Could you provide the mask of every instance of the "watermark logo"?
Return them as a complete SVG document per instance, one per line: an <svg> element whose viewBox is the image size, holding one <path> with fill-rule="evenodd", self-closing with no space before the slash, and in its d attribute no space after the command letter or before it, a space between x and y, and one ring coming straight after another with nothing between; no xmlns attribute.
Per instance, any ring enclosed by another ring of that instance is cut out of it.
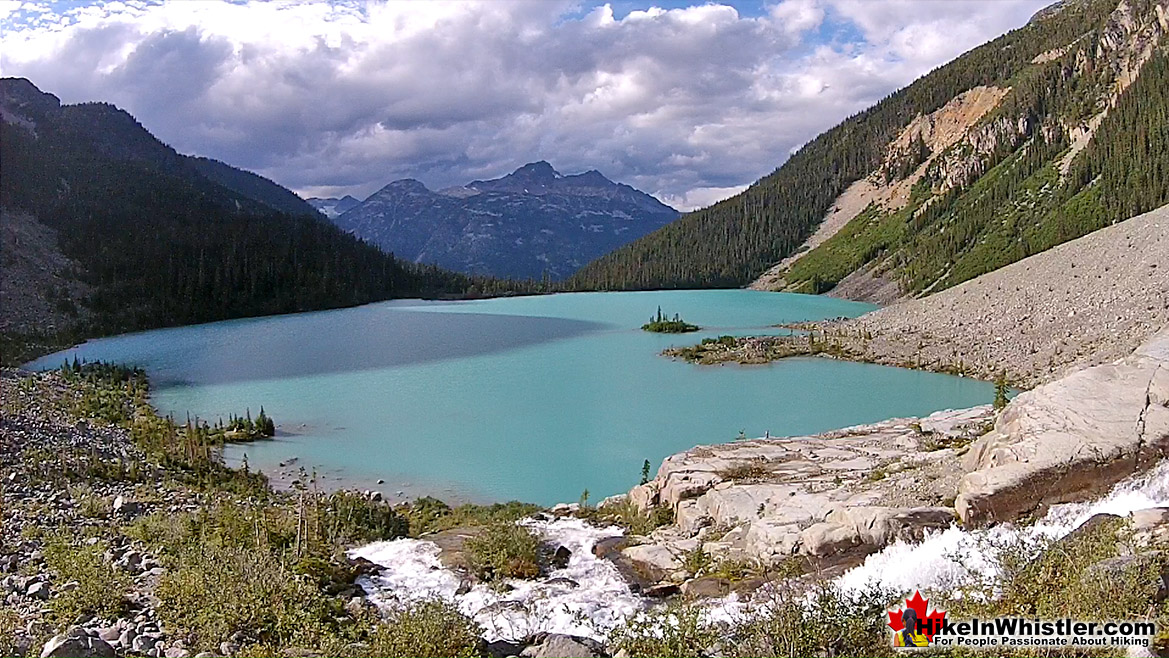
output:
<svg viewBox="0 0 1169 658"><path fill-rule="evenodd" d="M1042 649L1076 647L1149 647L1157 631L1155 623L1146 619L1095 621L1068 618L1050 619L1015 617L976 618L957 620L948 617L946 611L931 608L930 602L917 591L896 608L888 611L888 627L893 631L892 646L906 649L915 647L1022 648Z"/></svg>
<svg viewBox="0 0 1169 658"><path fill-rule="evenodd" d="M926 647L932 644L936 633L942 629L946 616L945 611L930 610L929 600L922 597L919 591L915 591L913 597L905 599L905 605L888 612L888 625L894 633L893 641L894 647Z"/></svg>

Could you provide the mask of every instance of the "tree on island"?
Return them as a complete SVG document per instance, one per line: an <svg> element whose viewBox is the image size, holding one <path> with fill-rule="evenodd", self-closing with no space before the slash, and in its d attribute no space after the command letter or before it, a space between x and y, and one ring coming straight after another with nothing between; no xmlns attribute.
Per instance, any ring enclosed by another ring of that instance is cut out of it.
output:
<svg viewBox="0 0 1169 658"><path fill-rule="evenodd" d="M650 317L650 321L646 324L642 326L642 330L663 333L683 333L697 331L700 327L686 322L681 319L680 314L676 313L672 319L665 315L659 305L656 315Z"/></svg>

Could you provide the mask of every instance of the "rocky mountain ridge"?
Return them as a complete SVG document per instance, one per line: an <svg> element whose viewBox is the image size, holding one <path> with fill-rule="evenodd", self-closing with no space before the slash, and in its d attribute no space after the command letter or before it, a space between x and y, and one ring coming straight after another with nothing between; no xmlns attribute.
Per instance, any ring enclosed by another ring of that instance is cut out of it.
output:
<svg viewBox="0 0 1169 658"><path fill-rule="evenodd" d="M294 193L262 177L213 160L182 155L153 136L127 112L107 103L64 104L23 78L0 78L0 212L4 236L4 276L0 284L0 356L10 364L84 339L112 333L249 316L345 306L402 296L461 294L477 284L480 290L496 283L400 262L336 228Z"/></svg>
<svg viewBox="0 0 1169 658"><path fill-rule="evenodd" d="M349 195L339 198L321 198L315 197L305 200L313 207L330 219L334 219L345 212L359 205L361 201Z"/></svg>
<svg viewBox="0 0 1169 658"><path fill-rule="evenodd" d="M1084 182L1071 169L1125 93L1141 76L1146 66L1161 49L1169 23L1169 4L1121 1L1099 28L1038 55L1004 87L977 87L960 94L937 111L916 116L888 146L881 164L869 176L853 184L834 205L835 209L863 188L864 199L849 206L857 210L846 220L828 215L821 228L798 253L782 261L751 284L751 288L819 292L833 288L831 295L884 303L942 289L1068 238L1030 236L1045 224L1069 224L1061 215L1098 214L1102 208L1086 211L1080 206L1095 203L1081 191ZM976 209L988 195L1011 207L1009 225L995 224L993 211ZM1061 231L1073 237L1125 217L1112 212ZM936 247L942 241L955 242L945 230L959 230L962 242L944 249ZM917 251L943 251L947 259L923 257ZM1016 179L1009 185L995 185L994 177ZM1164 72L1154 66L1147 75L1160 78ZM830 238L851 223L838 240ZM865 244L862 254L852 245Z"/></svg>
<svg viewBox="0 0 1169 658"><path fill-rule="evenodd" d="M419 181L410 178L391 182L356 206L330 217L338 226L398 256L419 263L435 264L459 271L523 279L562 279L595 257L662 226L677 217L677 212L650 196L627 185L612 182L595 170L573 175L561 175L546 161L530 163L499 179L473 181L464 186L432 191ZM341 206L322 199L318 207L340 210Z"/></svg>
<svg viewBox="0 0 1169 658"><path fill-rule="evenodd" d="M577 289L633 289L687 287L739 287L829 294L881 303L931 294L1169 202L1169 188L1163 176L1169 154L1155 145L1169 138L1169 57L1164 36L1169 26L1169 3L1164 0L1085 0L1061 3L1037 14L1028 24L955 59L812 140L775 171L736 196L684 216L676 222L584 267L569 283Z"/></svg>

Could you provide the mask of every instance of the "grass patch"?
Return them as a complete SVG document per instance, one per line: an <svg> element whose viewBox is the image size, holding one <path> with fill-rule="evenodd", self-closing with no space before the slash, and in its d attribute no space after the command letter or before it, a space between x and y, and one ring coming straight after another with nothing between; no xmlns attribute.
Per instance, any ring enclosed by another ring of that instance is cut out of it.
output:
<svg viewBox="0 0 1169 658"><path fill-rule="evenodd" d="M620 503L607 505L601 508L583 508L577 511L577 516L598 524L607 523L620 526L632 535L648 535L657 528L669 525L674 522L674 514L672 508L665 506L656 506L647 511L643 511L630 501L626 500Z"/></svg>
<svg viewBox="0 0 1169 658"><path fill-rule="evenodd" d="M337 630L333 618L341 614L339 602L326 598L308 576L297 574L273 554L245 548L210 545L190 547L169 564L173 566L161 577L155 595L160 599L159 616L168 628L179 629L196 648L211 649L238 632L251 642L279 646L317 646Z"/></svg>
<svg viewBox="0 0 1169 658"><path fill-rule="evenodd" d="M498 522L487 526L482 533L466 540L465 545L469 566L478 578L488 582L511 578L531 579L539 576L542 553L542 546L540 540L530 529L512 522Z"/></svg>
<svg viewBox="0 0 1169 658"><path fill-rule="evenodd" d="M738 463L718 471L718 476L725 481L733 481L737 482L746 481L756 481L765 479L771 475L771 471L766 466L766 462L753 460L749 462L744 462Z"/></svg>
<svg viewBox="0 0 1169 658"><path fill-rule="evenodd" d="M537 505L515 501L486 505L468 504L452 507L440 500L427 496L399 506L396 510L407 519L410 536L416 537L457 527L492 525L498 523L512 523L540 512L545 509Z"/></svg>
<svg viewBox="0 0 1169 658"><path fill-rule="evenodd" d="M748 559L738 559L725 557L717 561L708 571L708 574L734 582L742 581L760 574L762 570L756 561Z"/></svg>

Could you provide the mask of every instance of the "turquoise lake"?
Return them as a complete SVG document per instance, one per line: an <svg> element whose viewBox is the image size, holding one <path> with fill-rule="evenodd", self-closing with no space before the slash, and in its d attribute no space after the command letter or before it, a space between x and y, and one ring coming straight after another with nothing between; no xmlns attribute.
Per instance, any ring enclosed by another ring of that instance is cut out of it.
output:
<svg viewBox="0 0 1169 658"><path fill-rule="evenodd" d="M138 364L150 373L153 402L161 412L212 420L263 408L278 422L277 439L229 448L224 455L270 474L304 467L324 479L383 491L391 500L426 495L481 502L516 499L544 504L577 500L586 488L594 501L636 485L644 459L656 468L664 457L700 444L730 441L743 432L749 437L805 434L890 418L991 402L993 385L957 377L819 358L791 359L760 366L697 366L659 356L666 346L691 344L709 335L776 333L775 323L859 315L874 307L832 298L739 290L571 294L458 302L395 301L342 310L241 320L131 334L98 340L37 360L30 367L52 368L73 357ZM683 335L649 334L638 329L659 308L705 327L701 332ZM291 468L277 465L296 456Z"/></svg>

